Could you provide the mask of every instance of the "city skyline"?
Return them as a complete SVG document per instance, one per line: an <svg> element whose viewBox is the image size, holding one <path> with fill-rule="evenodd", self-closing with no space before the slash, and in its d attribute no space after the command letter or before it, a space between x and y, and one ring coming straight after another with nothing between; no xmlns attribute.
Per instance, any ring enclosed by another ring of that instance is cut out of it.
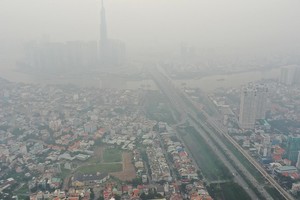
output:
<svg viewBox="0 0 300 200"><path fill-rule="evenodd" d="M40 200L44 199L89 200L142 200L156 199L179 200L189 199L194 200L294 200L300 198L300 53L299 0L200 0L88 0L0 0L0 200Z"/></svg>
<svg viewBox="0 0 300 200"><path fill-rule="evenodd" d="M108 15L109 31L111 38L118 38L127 43L130 52L136 53L142 49L149 52L160 51L174 53L174 47L178 48L182 42L194 45L202 49L213 49L218 52L230 52L238 54L244 52L249 54L285 51L291 49L298 51L299 32L295 20L298 16L296 9L300 2L292 0L271 2L264 0L256 4L252 1L247 1L245 5L235 0L229 0L226 7L220 2L198 1L192 0L188 2L177 1L144 1L130 0L125 2L119 1L105 1L110 11ZM0 40L4 47L18 44L47 35L53 42L62 42L70 40L99 40L99 27L94 26L100 23L99 12L101 6L99 0L84 2L77 0L53 1L45 0L44 3L31 1L21 2L16 6L7 0L2 0L0 6L1 12L3 16L0 22L3 28ZM34 2L34 13L29 5ZM4 20L10 20L9 26ZM156 14L152 15L152 11L156 10ZM53 17L51 13L57 13ZM29 21L33 23L25 23Z"/></svg>

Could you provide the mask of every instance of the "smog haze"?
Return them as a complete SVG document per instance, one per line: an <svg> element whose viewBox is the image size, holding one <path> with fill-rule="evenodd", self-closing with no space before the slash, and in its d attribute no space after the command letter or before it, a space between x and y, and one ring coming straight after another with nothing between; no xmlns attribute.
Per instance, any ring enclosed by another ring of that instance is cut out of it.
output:
<svg viewBox="0 0 300 200"><path fill-rule="evenodd" d="M190 0L186 1L178 0L110 0L104 1L106 9L107 29L109 37L120 39L126 43L128 52L133 54L140 51L164 51L172 54L181 43L192 44L197 47L204 48L212 48L217 51L237 51L241 53L251 51L272 51L294 50L299 51L300 35L300 29L299 24L300 14L299 10L300 2L296 0L273 0L247 0L243 1L235 0L217 1L201 0ZM85 1L79 0L13 0L1 0L0 5L0 18L1 32L0 36L1 54L14 53L4 48L10 49L31 40L38 40L45 39L55 42L78 40L99 40L100 8L100 1L92 0Z"/></svg>

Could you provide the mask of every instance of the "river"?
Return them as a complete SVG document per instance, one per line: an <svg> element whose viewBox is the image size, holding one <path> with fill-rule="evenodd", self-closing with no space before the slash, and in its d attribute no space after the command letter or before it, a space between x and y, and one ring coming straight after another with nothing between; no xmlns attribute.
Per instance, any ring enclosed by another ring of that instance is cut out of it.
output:
<svg viewBox="0 0 300 200"><path fill-rule="evenodd" d="M158 89L152 80L124 80L119 78L113 77L109 77L104 80L99 78L88 77L80 76L75 77L53 76L45 77L37 76L20 72L11 68L5 67L7 68L0 68L0 77L4 78L10 81L15 82L33 83L40 84L73 84L85 87L106 87L110 86L115 88L126 89L136 89L140 88L149 89ZM221 88L238 87L249 82L254 82L263 79L278 79L280 72L280 68L276 68L268 71L252 71L232 74L222 75L216 75L204 77L196 79L174 80L174 82L179 88L184 86L191 88L199 88L204 91L208 92L212 91L217 88Z"/></svg>
<svg viewBox="0 0 300 200"><path fill-rule="evenodd" d="M186 85L186 87L193 88L199 88L204 91L208 92L212 91L217 88L222 88L239 87L250 82L253 82L258 81L264 79L278 79L280 75L280 68L275 68L268 71L250 71L246 72L238 73L223 75L217 75L209 76L197 79L180 80L176 80L175 83L176 83L178 87L182 87Z"/></svg>

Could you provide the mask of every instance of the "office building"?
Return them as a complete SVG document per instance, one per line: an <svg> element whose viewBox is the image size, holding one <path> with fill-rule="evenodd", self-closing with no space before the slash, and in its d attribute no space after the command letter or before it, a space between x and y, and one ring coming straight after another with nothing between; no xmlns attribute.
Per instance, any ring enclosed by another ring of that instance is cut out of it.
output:
<svg viewBox="0 0 300 200"><path fill-rule="evenodd" d="M34 41L30 42L25 45L25 53L24 60L18 64L25 70L34 72L59 73L59 74L64 73L85 72L94 71L94 69L99 69L99 64L104 69L109 71L112 67L124 64L126 59L126 49L125 44L121 41L108 38L105 9L102 1L100 33L100 41L78 41L56 42L50 42L48 39L42 42Z"/></svg>

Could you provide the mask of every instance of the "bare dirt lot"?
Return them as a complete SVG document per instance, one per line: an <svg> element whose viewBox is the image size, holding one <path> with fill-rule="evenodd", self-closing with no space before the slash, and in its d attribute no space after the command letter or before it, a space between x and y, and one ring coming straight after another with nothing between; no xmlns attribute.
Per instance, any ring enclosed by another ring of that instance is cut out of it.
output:
<svg viewBox="0 0 300 200"><path fill-rule="evenodd" d="M127 152L125 152L122 154L123 166L123 171L119 172L115 172L110 174L118 178L123 181L129 181L135 178L136 178L135 168L131 161L132 161L132 154Z"/></svg>

